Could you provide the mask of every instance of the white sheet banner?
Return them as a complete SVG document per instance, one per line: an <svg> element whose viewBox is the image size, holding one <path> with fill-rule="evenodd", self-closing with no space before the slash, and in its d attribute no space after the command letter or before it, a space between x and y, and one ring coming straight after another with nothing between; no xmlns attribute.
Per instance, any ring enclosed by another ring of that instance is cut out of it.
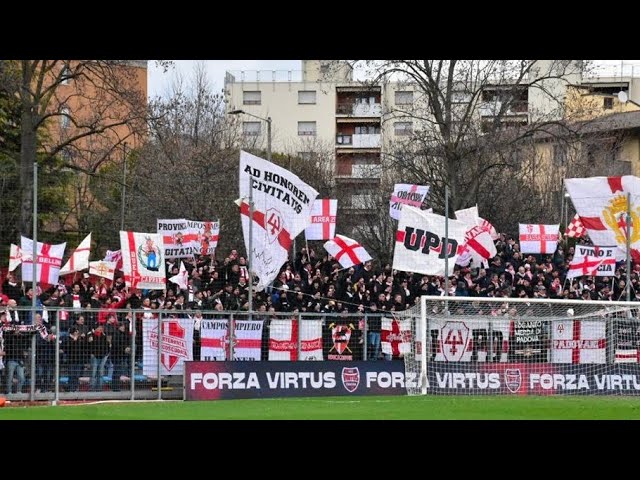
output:
<svg viewBox="0 0 640 480"><path fill-rule="evenodd" d="M143 374L147 376L157 378L158 366L158 349L160 345L161 366L160 375L184 375L184 361L192 361L193 335L193 320L186 318L168 318L162 320L162 329L159 336L157 319L143 319L143 343L144 347L143 358Z"/></svg>
<svg viewBox="0 0 640 480"><path fill-rule="evenodd" d="M123 271L125 275L125 284L132 288L158 290L164 290L166 286L165 266L162 237L159 233L142 233L126 231L120 231L121 249L123 253Z"/></svg>
<svg viewBox="0 0 640 480"><path fill-rule="evenodd" d="M552 324L552 363L558 363L587 364L597 363L601 364L606 363L606 335L605 333L606 325L605 321L574 320L565 319L561 321L554 321Z"/></svg>
<svg viewBox="0 0 640 480"><path fill-rule="evenodd" d="M299 328L297 319L275 319L270 322L269 353L268 360L303 360L307 361L314 360L323 360L322 341L322 320L303 320L300 329L300 355L298 355L298 338Z"/></svg>
<svg viewBox="0 0 640 480"><path fill-rule="evenodd" d="M393 261L393 268L399 270L420 273L427 275L445 275L445 254L448 258L449 274L453 271L454 265L463 249L465 238L466 225L462 222L455 220L448 220L448 253L444 252L445 234L445 217L421 211L411 206L403 206L396 234L396 240Z"/></svg>
<svg viewBox="0 0 640 480"><path fill-rule="evenodd" d="M249 251L249 220L250 210L249 206L250 190L252 190L253 206L253 218L251 263L255 274L260 278L256 290L261 291L275 279L281 266L287 259L292 240L296 236L309 225L311 209L318 192L291 172L257 156L241 151L240 159L239 178L240 204L244 238L247 251Z"/></svg>
<svg viewBox="0 0 640 480"><path fill-rule="evenodd" d="M390 216L399 221L401 209L402 209L403 205L409 205L419 209L422 205L429 191L429 186L425 186L412 184L395 184L393 192L390 201Z"/></svg>
<svg viewBox="0 0 640 480"><path fill-rule="evenodd" d="M262 336L264 321L260 320L234 320L233 360L240 361L261 361ZM229 323L228 319L214 319L212 320L202 320L201 325L201 360L210 361L223 361L230 358Z"/></svg>

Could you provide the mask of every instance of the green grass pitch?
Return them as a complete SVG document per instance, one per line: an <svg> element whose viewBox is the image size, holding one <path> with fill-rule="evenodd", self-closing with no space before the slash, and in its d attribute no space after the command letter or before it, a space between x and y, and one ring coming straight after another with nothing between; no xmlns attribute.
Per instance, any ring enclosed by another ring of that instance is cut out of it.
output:
<svg viewBox="0 0 640 480"><path fill-rule="evenodd" d="M8 419L32 420L45 419L93 419L97 420L158 419L177 419L190 420L201 419L226 420L249 419L255 420L322 419L338 420L345 419L396 419L503 419L508 420L547 419L640 419L640 398L622 397L512 397L490 396L434 396L400 397L385 396L381 397L334 397L228 400L204 402L161 401L157 402L110 402L76 405L18 407L10 406L0 409L0 421Z"/></svg>

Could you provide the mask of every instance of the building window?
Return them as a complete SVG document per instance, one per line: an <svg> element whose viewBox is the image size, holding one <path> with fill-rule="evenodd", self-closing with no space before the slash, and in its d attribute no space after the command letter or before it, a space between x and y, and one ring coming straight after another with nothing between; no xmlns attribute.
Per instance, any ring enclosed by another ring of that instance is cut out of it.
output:
<svg viewBox="0 0 640 480"><path fill-rule="evenodd" d="M69 67L65 64L62 70L60 78L60 84L63 85L67 85L69 84L69 80L71 76L71 71Z"/></svg>
<svg viewBox="0 0 640 480"><path fill-rule="evenodd" d="M259 91L243 91L243 104L246 105L261 105L261 92Z"/></svg>
<svg viewBox="0 0 640 480"><path fill-rule="evenodd" d="M261 122L243 122L243 134L246 135L255 136L259 136L261 133Z"/></svg>
<svg viewBox="0 0 640 480"><path fill-rule="evenodd" d="M301 104L316 104L316 91L298 91L298 103Z"/></svg>
<svg viewBox="0 0 640 480"><path fill-rule="evenodd" d="M606 97L602 100L604 100L604 109L607 110L613 109L613 100L615 100L611 97Z"/></svg>
<svg viewBox="0 0 640 480"><path fill-rule="evenodd" d="M463 104L471 102L472 97L471 93L464 92L460 91L456 92L452 92L451 101L454 104Z"/></svg>
<svg viewBox="0 0 640 480"><path fill-rule="evenodd" d="M412 134L413 130L412 126L412 122L395 122L394 125L394 132L396 136L407 136Z"/></svg>
<svg viewBox="0 0 640 480"><path fill-rule="evenodd" d="M380 126L374 125L367 125L365 126L356 126L355 129L355 133L356 135L361 134L380 134Z"/></svg>
<svg viewBox="0 0 640 480"><path fill-rule="evenodd" d="M413 91L396 91L395 94L395 104L398 105L412 105L413 103Z"/></svg>
<svg viewBox="0 0 640 480"><path fill-rule="evenodd" d="M561 145L555 144L557 145L553 145L553 159L555 164L559 166L565 165L567 158L567 149L566 145L562 144Z"/></svg>
<svg viewBox="0 0 640 480"><path fill-rule="evenodd" d="M316 134L316 122L314 121L312 122L306 121L302 122L298 122L298 135L303 136L315 136Z"/></svg>
<svg viewBox="0 0 640 480"><path fill-rule="evenodd" d="M68 107L62 107L60 111L61 116L60 119L62 129L68 129L71 123L70 116L70 111Z"/></svg>

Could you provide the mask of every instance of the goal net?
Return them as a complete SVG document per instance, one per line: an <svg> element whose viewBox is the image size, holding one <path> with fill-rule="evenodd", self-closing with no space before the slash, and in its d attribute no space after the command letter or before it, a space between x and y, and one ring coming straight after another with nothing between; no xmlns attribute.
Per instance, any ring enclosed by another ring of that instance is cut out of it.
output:
<svg viewBox="0 0 640 480"><path fill-rule="evenodd" d="M411 321L412 339L411 346L404 356L406 386L408 395L431 394L543 394L603 394L640 395L640 303L531 299L423 296L419 307L403 312L405 319Z"/></svg>

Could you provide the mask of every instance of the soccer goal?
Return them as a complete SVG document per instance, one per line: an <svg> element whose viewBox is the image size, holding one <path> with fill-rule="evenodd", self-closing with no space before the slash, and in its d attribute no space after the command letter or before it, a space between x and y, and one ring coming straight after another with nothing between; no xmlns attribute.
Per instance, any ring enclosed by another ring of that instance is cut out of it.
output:
<svg viewBox="0 0 640 480"><path fill-rule="evenodd" d="M412 341L408 352L404 354L406 387L408 395L443 394L542 394L599 394L640 395L640 303L532 299L422 296L420 306L402 313L403 318L410 320L412 327Z"/></svg>

